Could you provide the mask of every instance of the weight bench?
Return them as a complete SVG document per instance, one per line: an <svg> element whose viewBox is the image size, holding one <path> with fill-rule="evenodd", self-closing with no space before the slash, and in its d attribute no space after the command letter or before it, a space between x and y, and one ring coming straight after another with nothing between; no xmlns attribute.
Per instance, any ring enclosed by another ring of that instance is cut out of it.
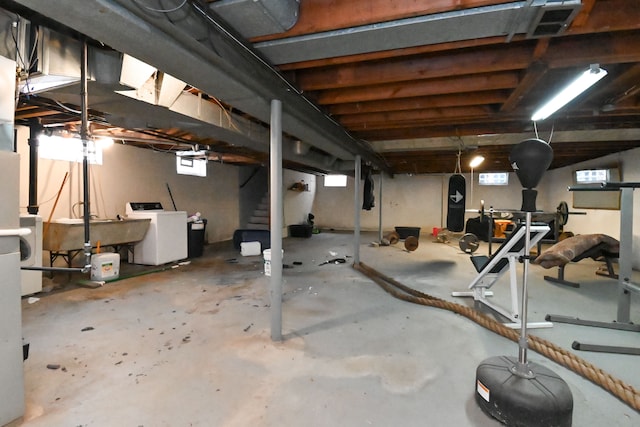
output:
<svg viewBox="0 0 640 427"><path fill-rule="evenodd" d="M526 228L524 224L519 224L505 240L494 254L490 256L472 256L471 260L478 274L468 287L472 291L452 292L453 297L473 297L475 302L480 303L509 320L505 325L514 328L521 327L517 285L517 264L523 256L528 255L530 251L546 234L550 229L547 224L535 223L530 226L529 247L525 249ZM494 295L489 289L509 270L510 276L510 293L511 309L506 309L488 300L487 297ZM552 322L533 322L526 325L531 328L552 327Z"/></svg>
<svg viewBox="0 0 640 427"><path fill-rule="evenodd" d="M613 260L619 258L619 241L605 234L589 234L575 236L565 239L549 248L537 257L533 262L547 269L558 266L558 276L554 277L544 275L544 279L551 282L573 287L578 288L581 284L565 280L564 274L566 265L570 262L578 262L584 259L589 258L597 261L602 259L606 264L606 271L599 269L596 274L616 279L618 278L613 267Z"/></svg>

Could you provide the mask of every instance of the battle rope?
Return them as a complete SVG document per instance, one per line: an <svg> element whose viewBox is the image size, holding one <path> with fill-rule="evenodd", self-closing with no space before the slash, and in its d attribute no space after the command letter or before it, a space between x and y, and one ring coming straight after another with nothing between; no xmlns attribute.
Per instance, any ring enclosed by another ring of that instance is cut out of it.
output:
<svg viewBox="0 0 640 427"><path fill-rule="evenodd" d="M408 287L361 262L353 265L354 269L358 270L377 284L394 297L409 302L448 310L464 316L485 328L513 341L518 343L519 335L517 330L512 329L480 312L469 307L443 300ZM637 411L640 411L640 392L630 385L616 378L574 354L546 340L532 335L528 335L528 347L540 354L586 378L595 384L600 386Z"/></svg>

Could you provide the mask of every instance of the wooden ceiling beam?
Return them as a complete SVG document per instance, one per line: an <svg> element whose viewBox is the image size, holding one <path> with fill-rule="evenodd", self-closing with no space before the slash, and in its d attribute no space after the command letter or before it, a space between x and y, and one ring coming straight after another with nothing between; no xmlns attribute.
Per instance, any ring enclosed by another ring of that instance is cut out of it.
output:
<svg viewBox="0 0 640 427"><path fill-rule="evenodd" d="M535 62L528 68L524 74L524 76L517 87L512 92L507 100L503 104L500 109L501 112L509 113L514 111L521 101L531 90L534 87L539 83L546 74L548 70L547 66L539 62Z"/></svg>
<svg viewBox="0 0 640 427"><path fill-rule="evenodd" d="M478 106L467 106L463 107L433 108L418 110L401 111L355 114L337 118L345 126L350 129L365 129L388 128L403 126L414 126L426 121L457 120L466 120L475 117L486 117L492 114L490 107Z"/></svg>
<svg viewBox="0 0 640 427"><path fill-rule="evenodd" d="M304 91L326 90L347 87L435 78L468 74L471 70L478 73L525 69L538 58L550 68L562 68L593 64L640 62L640 33L627 32L611 34L597 34L589 37L588 43L581 37L568 37L553 39L542 56L538 53L541 43L535 44L531 42L506 45L499 45L471 51L467 50L446 54L423 57L399 57L383 62L375 61L300 71L295 77L296 84Z"/></svg>
<svg viewBox="0 0 640 427"><path fill-rule="evenodd" d="M528 43L494 46L490 48L452 52L440 55L396 58L381 62L361 63L303 71L296 76L296 83L305 91L311 91L389 83L465 75L471 73L486 73L526 69L531 61L535 46L533 42Z"/></svg>
<svg viewBox="0 0 640 427"><path fill-rule="evenodd" d="M609 64L640 62L640 31L608 34L596 34L588 36L574 37L564 37L551 40L549 48L543 59L549 68L563 68L581 66L588 67L590 63Z"/></svg>
<svg viewBox="0 0 640 427"><path fill-rule="evenodd" d="M371 86L329 90L318 93L315 97L316 101L322 105L405 98L461 93L470 93L480 89L489 91L493 90L512 89L518 85L519 79L518 73L514 72L499 72L501 73L470 75L456 77L442 78Z"/></svg>
<svg viewBox="0 0 640 427"><path fill-rule="evenodd" d="M414 174L431 173L451 173L457 159L457 149L452 148L451 150L424 150L420 152L407 151L382 153L382 156L396 174L410 173ZM552 144L554 152L554 158L549 169L554 169L597 158L622 150L637 148L632 142L604 141L591 141L589 142L571 144L565 143ZM486 161L474 170L478 172L499 171L511 171L508 157L512 147L507 145L493 145L491 146L481 146L474 150L463 152L461 163L466 165L472 157L478 154L485 156Z"/></svg>
<svg viewBox="0 0 640 427"><path fill-rule="evenodd" d="M17 120L23 120L33 118L39 118L57 115L64 114L54 110L48 110L39 108L36 110L31 110L27 112L23 111L16 111L15 118Z"/></svg>
<svg viewBox="0 0 640 427"><path fill-rule="evenodd" d="M581 0L582 6L579 12L573 21L569 29L577 28L585 26L589 21L591 17L591 13L596 2L596 0Z"/></svg>
<svg viewBox="0 0 640 427"><path fill-rule="evenodd" d="M384 100L331 105L328 110L331 115L342 115L409 110L416 110L430 108L454 107L491 104L501 104L508 99L508 94L506 90L494 90L492 91L481 91L470 93L456 93L452 94Z"/></svg>
<svg viewBox="0 0 640 427"><path fill-rule="evenodd" d="M398 57L414 56L431 54L439 52L483 47L498 44L503 45L505 42L505 36L498 36L484 38L458 41L389 50L321 59L304 61L286 64L281 64L277 67L283 71L293 71L317 68L362 62L366 62ZM511 42L519 42L525 40L524 36L516 35Z"/></svg>
<svg viewBox="0 0 640 427"><path fill-rule="evenodd" d="M509 98L502 106L500 110L502 112L510 112L514 111L518 104L531 89L533 87L539 82L546 73L547 69L546 65L541 62L541 59L548 50L549 44L549 38L545 38L539 40L534 51L531 65L526 70L520 83L511 94Z"/></svg>
<svg viewBox="0 0 640 427"><path fill-rule="evenodd" d="M623 31L635 29L640 29L640 10L638 7L637 0L614 0L600 1L592 0L582 0L583 7L574 20L571 26L565 31L564 35L570 35L617 31Z"/></svg>
<svg viewBox="0 0 640 427"><path fill-rule="evenodd" d="M603 105L608 104L614 106L619 104L629 107L637 106L637 96L640 92L640 64L633 64L617 76L605 86L596 87L592 92L592 97L600 99L604 99Z"/></svg>
<svg viewBox="0 0 640 427"><path fill-rule="evenodd" d="M534 134L532 123L525 117L521 119L513 118L473 121L468 120L464 123L435 123L428 126L423 124L410 128L400 128L353 131L354 136L369 141L377 141L441 137L475 135L498 133L529 133ZM552 126L555 131L609 129L619 129L638 128L638 123L634 116L591 115L578 116L560 116L552 123L546 123L538 124L538 129L541 135L547 135L552 132Z"/></svg>

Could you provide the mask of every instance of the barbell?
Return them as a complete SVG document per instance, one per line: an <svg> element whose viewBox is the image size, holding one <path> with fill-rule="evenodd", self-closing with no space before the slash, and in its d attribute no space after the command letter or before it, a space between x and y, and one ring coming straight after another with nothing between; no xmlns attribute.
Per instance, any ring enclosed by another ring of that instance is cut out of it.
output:
<svg viewBox="0 0 640 427"><path fill-rule="evenodd" d="M557 207L555 213L538 211L532 214L555 214L558 219L558 225L563 226L567 224L569 215L586 215L586 212L570 211L568 205L566 201L561 201ZM525 212L518 209L498 209L491 207L489 209L490 213L507 213L516 214L523 213ZM479 213L481 217L485 217L485 209L484 200L481 200L481 204L479 209L468 209L464 212L471 213Z"/></svg>

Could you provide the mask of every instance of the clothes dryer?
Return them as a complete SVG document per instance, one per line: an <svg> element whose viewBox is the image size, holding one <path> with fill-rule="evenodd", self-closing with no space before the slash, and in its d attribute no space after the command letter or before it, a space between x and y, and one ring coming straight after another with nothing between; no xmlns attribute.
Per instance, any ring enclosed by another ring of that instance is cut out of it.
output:
<svg viewBox="0 0 640 427"><path fill-rule="evenodd" d="M151 220L144 238L134 245L133 253L129 252L129 263L152 265L159 265L188 258L188 245L187 240L188 236L187 215L186 211L165 211L160 202L129 202L126 206L126 215L130 218L147 218Z"/></svg>

